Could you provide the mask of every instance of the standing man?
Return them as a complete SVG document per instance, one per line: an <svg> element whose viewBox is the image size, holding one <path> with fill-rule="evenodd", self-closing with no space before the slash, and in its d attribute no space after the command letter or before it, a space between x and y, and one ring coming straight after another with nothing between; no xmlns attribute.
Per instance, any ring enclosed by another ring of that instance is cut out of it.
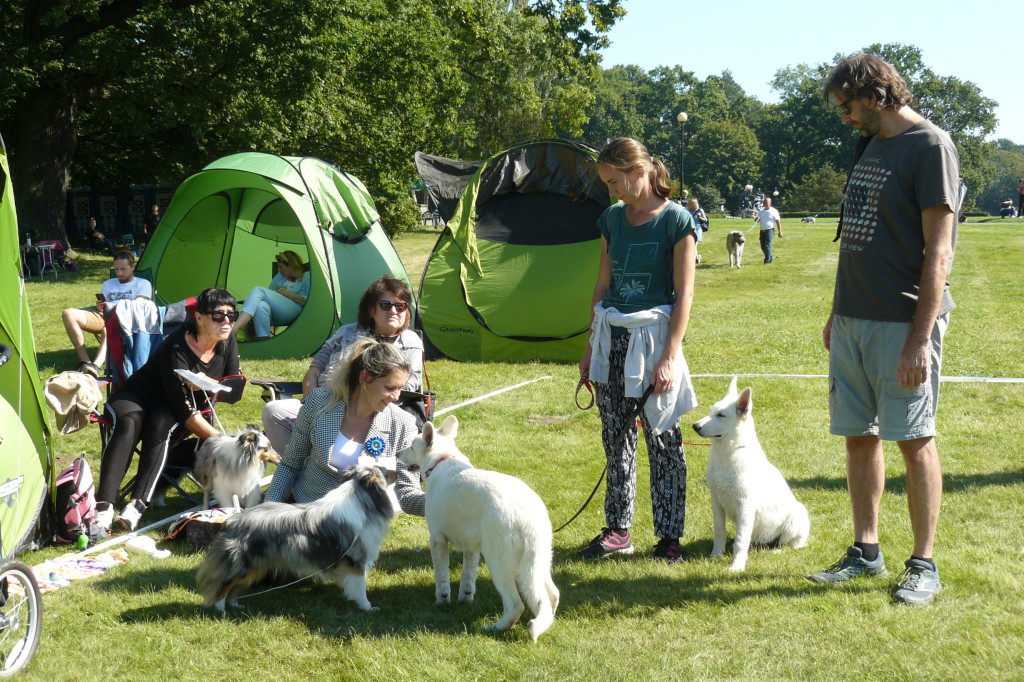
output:
<svg viewBox="0 0 1024 682"><path fill-rule="evenodd" d="M143 246L147 245L158 226L161 217L159 213L159 205L153 203L150 213L145 217L143 227Z"/></svg>
<svg viewBox="0 0 1024 682"><path fill-rule="evenodd" d="M808 579L820 583L836 583L858 577L887 575L878 537L879 506L885 479L882 440L896 441L905 461L907 498L915 543L892 597L897 603L927 605L942 588L932 551L942 494L940 462L934 436L943 337L953 305L946 280L952 261L959 188L957 151L949 136L909 107L912 97L903 79L890 64L873 55L857 54L839 62L823 89L826 105L842 114L842 122L858 129L863 137L844 197L840 249L832 312L823 330L824 347L830 352L829 399L830 433L846 437L848 487L852 506L854 543L839 561Z"/></svg>
<svg viewBox="0 0 1024 682"><path fill-rule="evenodd" d="M74 308L70 308L62 310L62 318L68 335L81 361L75 370L98 377L105 360L107 343L105 327L106 313L118 300L142 297L153 299L152 283L144 279L134 277L135 264L133 256L128 251L121 251L114 256L114 268L116 277L107 280L102 284L100 293L97 297L96 311ZM100 336L100 342L95 361L91 361L85 345L84 336L86 332Z"/></svg>
<svg viewBox="0 0 1024 682"><path fill-rule="evenodd" d="M772 200L766 197L763 201L763 208L759 212L755 224L760 224L760 245L764 255L764 264L769 264L773 262L772 245L776 229L780 238L784 237L781 230L781 217L778 211L772 207Z"/></svg>

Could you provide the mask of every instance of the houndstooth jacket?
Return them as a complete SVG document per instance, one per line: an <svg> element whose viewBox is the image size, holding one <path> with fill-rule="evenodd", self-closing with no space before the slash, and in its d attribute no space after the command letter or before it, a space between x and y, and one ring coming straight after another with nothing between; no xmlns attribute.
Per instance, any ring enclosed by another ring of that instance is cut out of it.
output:
<svg viewBox="0 0 1024 682"><path fill-rule="evenodd" d="M347 405L343 402L325 410L330 399L330 391L326 388L316 388L305 400L298 413L287 449L276 469L265 497L267 501L285 502L292 496L296 502L304 503L318 499L341 484L340 471L329 463L330 454L340 428ZM381 467L398 470L398 480L395 485L395 492L403 511L420 516L424 514L425 495L420 487L418 473L411 472L397 460L397 454L411 443L418 432L414 417L393 404L374 416L365 442L383 444L383 450L374 458ZM364 446L363 455L369 454L372 448Z"/></svg>

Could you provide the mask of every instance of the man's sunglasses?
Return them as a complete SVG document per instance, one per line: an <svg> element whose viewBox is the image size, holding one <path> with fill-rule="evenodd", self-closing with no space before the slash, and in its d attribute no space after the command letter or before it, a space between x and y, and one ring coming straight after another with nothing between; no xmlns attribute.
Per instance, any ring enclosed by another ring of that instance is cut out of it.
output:
<svg viewBox="0 0 1024 682"><path fill-rule="evenodd" d="M238 320L239 314L237 311L227 312L216 310L209 313L211 320L218 323L222 322L226 319L233 323Z"/></svg>
<svg viewBox="0 0 1024 682"><path fill-rule="evenodd" d="M400 301L392 301L384 299L378 299L378 307L384 312L386 312L393 308L398 313L404 313L408 307L408 303Z"/></svg>

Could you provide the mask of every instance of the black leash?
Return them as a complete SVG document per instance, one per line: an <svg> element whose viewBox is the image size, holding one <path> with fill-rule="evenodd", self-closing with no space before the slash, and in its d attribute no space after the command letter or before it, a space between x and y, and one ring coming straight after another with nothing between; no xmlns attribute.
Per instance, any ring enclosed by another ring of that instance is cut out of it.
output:
<svg viewBox="0 0 1024 682"><path fill-rule="evenodd" d="M616 451L620 448L628 430L640 415L648 399L653 392L654 384L652 383L645 391L638 403L635 410L630 417L626 419L620 432L617 437L612 449ZM604 480L607 470L607 460L598 481L590 495L582 506L570 519L557 529L552 532L556 533L559 532L570 524L583 513L596 494ZM580 386L585 382L582 379ZM578 385L577 392L580 390Z"/></svg>

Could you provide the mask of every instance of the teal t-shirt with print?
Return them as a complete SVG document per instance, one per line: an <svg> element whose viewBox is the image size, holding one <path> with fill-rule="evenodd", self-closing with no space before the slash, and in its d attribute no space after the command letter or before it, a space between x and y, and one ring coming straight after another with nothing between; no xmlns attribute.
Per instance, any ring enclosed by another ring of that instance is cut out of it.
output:
<svg viewBox="0 0 1024 682"><path fill-rule="evenodd" d="M607 242L612 268L612 281L608 292L603 301L605 307L613 307L621 312L629 313L675 303L673 279L673 249L680 240L692 234L695 239L694 220L688 210L671 201L655 218L641 225L629 225L626 219L626 205L618 202L605 210L598 220L598 229Z"/></svg>

